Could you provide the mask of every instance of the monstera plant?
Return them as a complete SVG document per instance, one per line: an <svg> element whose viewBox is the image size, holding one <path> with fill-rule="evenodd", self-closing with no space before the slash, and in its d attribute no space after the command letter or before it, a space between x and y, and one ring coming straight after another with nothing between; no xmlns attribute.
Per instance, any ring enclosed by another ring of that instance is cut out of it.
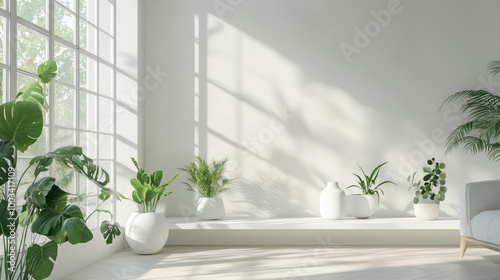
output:
<svg viewBox="0 0 500 280"><path fill-rule="evenodd" d="M87 225L88 218L78 205L71 203L73 195L56 185L56 178L46 175L52 164L56 162L80 174L94 183L100 188L99 198L101 202L94 212L108 212L99 208L105 200L109 199L115 193L105 186L109 183L109 176L106 171L94 164L92 160L83 154L82 148L74 146L62 147L54 151L32 158L26 170L18 170L18 152L24 152L39 139L42 133L45 114L49 109L47 101L47 84L56 76L57 66L54 61L48 61L38 66L37 70L38 80L21 89L14 100L0 105L0 234L3 244L3 254L0 258L1 279L33 279L37 280L47 278L52 272L58 253L58 245L68 242L72 244L85 243L93 239L93 234ZM108 245L120 232L118 224L112 224L105 220L100 227ZM29 173L34 175L29 179L25 175Z"/></svg>

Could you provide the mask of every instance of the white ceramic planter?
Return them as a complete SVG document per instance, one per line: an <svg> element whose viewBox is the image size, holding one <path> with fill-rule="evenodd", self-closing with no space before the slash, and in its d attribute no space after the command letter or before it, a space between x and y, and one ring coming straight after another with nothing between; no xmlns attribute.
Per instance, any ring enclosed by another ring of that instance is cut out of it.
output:
<svg viewBox="0 0 500 280"><path fill-rule="evenodd" d="M439 204L432 200L428 199L424 199L420 198L418 204L414 204L414 209L415 215L418 219L423 220L433 220L437 218L439 214Z"/></svg>
<svg viewBox="0 0 500 280"><path fill-rule="evenodd" d="M169 233L169 229L167 221L163 213L158 212L150 213L145 213L133 212L127 222L125 229L125 234L127 242L134 252L138 254L154 254L160 251L165 246Z"/></svg>
<svg viewBox="0 0 500 280"><path fill-rule="evenodd" d="M373 215L378 208L378 199L377 195L364 195L355 194L347 196L347 212L351 215L359 219L366 219Z"/></svg>
<svg viewBox="0 0 500 280"><path fill-rule="evenodd" d="M198 199L196 213L196 215L199 219L210 220L222 219L225 215L225 211L224 204L222 199L217 197L202 197Z"/></svg>
<svg viewBox="0 0 500 280"><path fill-rule="evenodd" d="M321 191L320 196L320 214L322 218L327 219L341 219L345 217L346 211L346 196L343 190L338 187L338 182L328 182L326 187Z"/></svg>

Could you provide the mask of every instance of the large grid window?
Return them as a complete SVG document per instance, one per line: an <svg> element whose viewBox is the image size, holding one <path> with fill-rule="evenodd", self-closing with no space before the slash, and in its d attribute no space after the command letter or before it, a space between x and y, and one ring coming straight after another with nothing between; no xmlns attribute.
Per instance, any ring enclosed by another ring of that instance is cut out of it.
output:
<svg viewBox="0 0 500 280"><path fill-rule="evenodd" d="M76 145L82 147L86 155L92 158L110 174L111 181L109 187L115 189L115 167L116 163L115 140L115 75L116 71L115 58L115 1L111 0L0 0L0 97L2 103L14 99L18 89L25 86L30 82L36 80L36 66L47 60L55 60L58 66L58 75L49 88L49 104L50 108L42 135L39 140L24 153L20 155L18 165L21 170L27 166L31 157L68 145ZM67 179L56 182L59 186L76 195L94 194L84 199L79 198L74 201L88 211L96 207L98 189L95 185L64 167L56 165L49 173L57 178L66 175ZM99 218L96 214L89 222L89 227L96 229L99 223ZM104 207L115 213L115 200Z"/></svg>

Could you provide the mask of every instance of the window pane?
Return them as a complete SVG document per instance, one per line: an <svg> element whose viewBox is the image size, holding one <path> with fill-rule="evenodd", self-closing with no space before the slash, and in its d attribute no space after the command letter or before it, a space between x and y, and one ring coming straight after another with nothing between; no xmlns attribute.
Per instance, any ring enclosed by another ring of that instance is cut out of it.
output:
<svg viewBox="0 0 500 280"><path fill-rule="evenodd" d="M54 27L55 36L56 35L62 38L71 43L75 43L75 16L66 10L61 6L59 4L55 4Z"/></svg>
<svg viewBox="0 0 500 280"><path fill-rule="evenodd" d="M47 18L48 5L47 0L17 0L17 15L39 26L47 29L48 23L47 25L48 17Z"/></svg>
<svg viewBox="0 0 500 280"><path fill-rule="evenodd" d="M98 146L97 139L97 135L96 133L84 132L80 132L80 145L82 148L85 155L92 159L96 159L97 157L97 144Z"/></svg>
<svg viewBox="0 0 500 280"><path fill-rule="evenodd" d="M64 129L58 128L54 128L54 140L53 138L54 144L54 150L61 147L75 145L75 131L73 130Z"/></svg>
<svg viewBox="0 0 500 280"><path fill-rule="evenodd" d="M113 119L114 113L114 108L112 100L107 99L100 96L99 101L99 131L102 132L109 133L113 133L114 131L114 117Z"/></svg>
<svg viewBox="0 0 500 280"><path fill-rule="evenodd" d="M79 34L80 38L80 47L95 55L97 55L97 28L89 24L85 21L84 20L80 20L80 30Z"/></svg>
<svg viewBox="0 0 500 280"><path fill-rule="evenodd" d="M61 4L74 12L76 11L76 0L57 0L57 2L59 2Z"/></svg>
<svg viewBox="0 0 500 280"><path fill-rule="evenodd" d="M5 63L6 63L7 59L6 61L5 57L7 54L7 49L6 49L8 44L7 39L7 28L6 19L2 17L0 17L0 33L1 31L0 38L0 62Z"/></svg>
<svg viewBox="0 0 500 280"><path fill-rule="evenodd" d="M75 90L55 83L54 90L54 122L56 125L71 128L75 128L75 106L76 108Z"/></svg>
<svg viewBox="0 0 500 280"><path fill-rule="evenodd" d="M102 63L100 63L99 66L99 93L102 95L112 97L114 96L113 91L114 91L113 87L113 83L114 77L113 69L109 67Z"/></svg>
<svg viewBox="0 0 500 280"><path fill-rule="evenodd" d="M48 56L47 53L47 37L44 36L28 28L18 24L17 51L17 68L25 70L29 72L36 73L36 69L38 65L47 60Z"/></svg>
<svg viewBox="0 0 500 280"><path fill-rule="evenodd" d="M54 50L55 60L57 63L58 69L58 73L56 77L57 80L73 85L75 85L75 50L69 48L57 42L55 42L54 46Z"/></svg>
<svg viewBox="0 0 500 280"><path fill-rule="evenodd" d="M113 29L114 15L113 11L114 9L113 4L112 4L107 0L100 0L99 3L99 28L112 35L114 34Z"/></svg>
<svg viewBox="0 0 500 280"><path fill-rule="evenodd" d="M101 134L99 136L99 155L100 159L113 159L113 136Z"/></svg>
<svg viewBox="0 0 500 280"><path fill-rule="evenodd" d="M97 96L83 92L80 92L79 106L80 106L79 114L80 130L86 130L97 131Z"/></svg>
<svg viewBox="0 0 500 280"><path fill-rule="evenodd" d="M6 2L9 0L0 0L0 8L5 9L6 9Z"/></svg>
<svg viewBox="0 0 500 280"><path fill-rule="evenodd" d="M48 127L44 126L43 130L41 135L35 143L35 144L31 145L23 154L23 155L32 156L36 156L47 153L48 147Z"/></svg>
<svg viewBox="0 0 500 280"><path fill-rule="evenodd" d="M58 162L54 162L54 177L56 180L55 184L67 192L75 194L76 193L76 184L74 178L76 174L73 170L65 165Z"/></svg>
<svg viewBox="0 0 500 280"><path fill-rule="evenodd" d="M96 25L97 23L97 0L80 0L80 16L83 18Z"/></svg>
<svg viewBox="0 0 500 280"><path fill-rule="evenodd" d="M109 62L113 63L114 61L114 40L108 35L101 31L99 33L99 56Z"/></svg>
<svg viewBox="0 0 500 280"><path fill-rule="evenodd" d="M84 55L85 54L80 54L80 61L79 65L80 69L79 79L80 87L97 93L97 61Z"/></svg>

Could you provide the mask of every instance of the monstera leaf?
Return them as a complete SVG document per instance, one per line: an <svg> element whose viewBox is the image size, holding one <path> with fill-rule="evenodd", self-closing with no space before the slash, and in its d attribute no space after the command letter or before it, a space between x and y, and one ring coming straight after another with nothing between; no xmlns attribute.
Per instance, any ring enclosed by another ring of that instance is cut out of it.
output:
<svg viewBox="0 0 500 280"><path fill-rule="evenodd" d="M14 150L12 146L12 141L0 141L0 186L4 185L7 182L9 178L8 174L9 172L9 167L13 167L14 165Z"/></svg>
<svg viewBox="0 0 500 280"><path fill-rule="evenodd" d="M17 102L10 102L0 105L0 139L5 141L12 140L19 151L24 152L30 146L35 143L42 132L43 126L43 116L42 112L36 103L25 101L21 101Z"/></svg>
<svg viewBox="0 0 500 280"><path fill-rule="evenodd" d="M19 220L15 219L17 216L17 211L13 210L14 209L9 209L8 205L8 201L4 200L0 200L0 237L3 233L5 236L9 236L11 231L16 231L18 223L18 221Z"/></svg>
<svg viewBox="0 0 500 280"><path fill-rule="evenodd" d="M20 89L18 94L16 97L16 101L28 101L33 102L37 104L46 111L48 110L48 104L46 101L46 94L39 82L31 82L29 85L24 88Z"/></svg>
<svg viewBox="0 0 500 280"><path fill-rule="evenodd" d="M39 280L47 278L51 273L53 269L54 265L54 261L56 260L58 254L57 245L55 242L52 241L47 243L42 246L35 244L31 246L27 249L26 256L26 270L35 280Z"/></svg>
<svg viewBox="0 0 500 280"><path fill-rule="evenodd" d="M118 223L111 224L109 221L106 220L102 222L100 229L101 232L106 241L106 244L112 244L113 239L114 239L121 234L120 227Z"/></svg>
<svg viewBox="0 0 500 280"><path fill-rule="evenodd" d="M57 74L57 64L53 61L46 61L38 66L37 70L37 74L41 82L46 84L50 82Z"/></svg>
<svg viewBox="0 0 500 280"><path fill-rule="evenodd" d="M47 206L46 201L46 197L47 195L54 185L55 181L55 178L49 177L45 177L40 180L30 185L25 193L24 198L28 203L32 203L39 208L43 208Z"/></svg>
<svg viewBox="0 0 500 280"><path fill-rule="evenodd" d="M85 176L102 188L109 182L109 174L103 169L93 163L93 160L84 155L81 147L73 146L66 146L40 156L35 157L30 161L30 165L36 165L35 171L35 175L37 175L41 172L48 170L48 166L55 160Z"/></svg>
<svg viewBox="0 0 500 280"><path fill-rule="evenodd" d="M93 239L93 235L86 225L81 210L75 205L69 205L61 211L59 211L53 208L47 208L41 211L37 219L33 222L31 231L48 237L52 240L59 244L69 241L72 244L85 243Z"/></svg>

